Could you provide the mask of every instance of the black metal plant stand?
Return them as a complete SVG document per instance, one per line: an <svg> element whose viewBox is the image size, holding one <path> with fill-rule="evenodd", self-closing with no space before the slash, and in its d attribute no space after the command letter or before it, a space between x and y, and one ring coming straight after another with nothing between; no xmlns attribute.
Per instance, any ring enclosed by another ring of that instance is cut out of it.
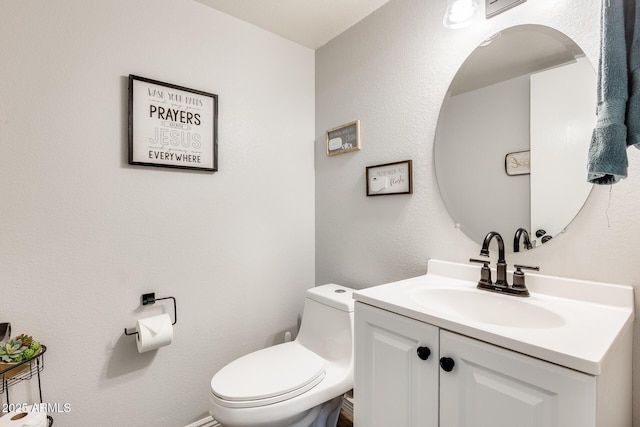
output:
<svg viewBox="0 0 640 427"><path fill-rule="evenodd" d="M40 372L44 369L44 355L47 350L46 345L41 345L40 350L37 354L30 358L17 363L9 368L0 370L0 394L5 393L7 406L10 406L9 388L13 385L22 381L33 379L34 375L37 379L40 404L43 403ZM49 426L53 426L53 417L47 416L49 422Z"/></svg>

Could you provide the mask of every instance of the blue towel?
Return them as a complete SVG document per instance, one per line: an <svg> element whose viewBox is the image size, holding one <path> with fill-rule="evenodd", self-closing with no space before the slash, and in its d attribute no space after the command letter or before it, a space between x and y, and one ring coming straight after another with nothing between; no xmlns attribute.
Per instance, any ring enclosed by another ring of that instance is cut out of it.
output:
<svg viewBox="0 0 640 427"><path fill-rule="evenodd" d="M627 40L631 40L630 47L628 52L629 60L629 99L627 105L627 115L626 119L627 129L627 145L633 145L640 150L640 0L635 0L635 4L629 0L629 8L635 6L635 10L628 15L634 19L627 19ZM632 31L632 35L628 34Z"/></svg>
<svg viewBox="0 0 640 427"><path fill-rule="evenodd" d="M640 11L640 0L602 0L601 31L601 42L598 75L598 88L597 123L592 135L588 161L588 181L597 184L612 184L627 176L628 163L626 149L628 145L640 144L640 22L638 18Z"/></svg>

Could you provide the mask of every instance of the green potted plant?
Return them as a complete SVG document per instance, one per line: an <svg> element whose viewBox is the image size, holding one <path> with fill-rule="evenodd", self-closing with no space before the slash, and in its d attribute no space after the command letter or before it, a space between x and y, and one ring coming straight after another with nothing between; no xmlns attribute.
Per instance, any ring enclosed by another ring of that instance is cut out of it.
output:
<svg viewBox="0 0 640 427"><path fill-rule="evenodd" d="M32 358L38 354L41 349L41 345L30 336L21 334L0 344L0 371L3 371L19 364L19 363ZM30 363L25 363L4 373L5 379L11 378L29 368Z"/></svg>

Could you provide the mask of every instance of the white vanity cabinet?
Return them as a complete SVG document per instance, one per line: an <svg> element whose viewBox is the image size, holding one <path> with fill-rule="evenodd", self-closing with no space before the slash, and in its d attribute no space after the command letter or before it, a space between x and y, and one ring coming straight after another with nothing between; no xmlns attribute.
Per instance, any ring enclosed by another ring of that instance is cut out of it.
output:
<svg viewBox="0 0 640 427"><path fill-rule="evenodd" d="M526 284L531 296L523 298L477 289L480 267L437 260L429 260L425 275L355 291L355 338L354 419L356 427L397 426L454 427L632 427L632 358L634 310L633 287L529 273Z"/></svg>
<svg viewBox="0 0 640 427"><path fill-rule="evenodd" d="M448 331L440 330L440 356L452 359L455 364L450 372L440 371L440 426L510 427L596 427L596 377L546 362Z"/></svg>
<svg viewBox="0 0 640 427"><path fill-rule="evenodd" d="M446 427L596 427L597 377L553 364L487 343L391 312L357 302L355 312L355 427L397 426Z"/></svg>
<svg viewBox="0 0 640 427"><path fill-rule="evenodd" d="M354 425L361 427L415 426L438 427L438 398L439 390L438 377L439 329L435 326L356 302L355 321L355 350ZM418 348L428 349L429 354L418 355Z"/></svg>

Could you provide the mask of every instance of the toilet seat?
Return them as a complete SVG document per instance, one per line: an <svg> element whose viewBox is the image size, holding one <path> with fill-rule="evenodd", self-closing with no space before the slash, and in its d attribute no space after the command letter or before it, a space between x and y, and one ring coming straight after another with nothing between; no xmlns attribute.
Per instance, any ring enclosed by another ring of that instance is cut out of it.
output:
<svg viewBox="0 0 640 427"><path fill-rule="evenodd" d="M306 392L315 386L323 380L328 362L323 358L294 341L270 347L251 353L233 361L220 370L211 381L211 393L222 406L244 408L268 405L290 399Z"/></svg>

